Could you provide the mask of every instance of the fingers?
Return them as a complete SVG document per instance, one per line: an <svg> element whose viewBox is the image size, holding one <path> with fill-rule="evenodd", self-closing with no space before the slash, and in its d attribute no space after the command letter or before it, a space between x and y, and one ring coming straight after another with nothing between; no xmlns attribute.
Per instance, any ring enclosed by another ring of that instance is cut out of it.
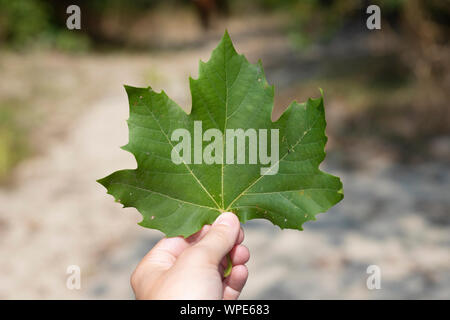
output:
<svg viewBox="0 0 450 320"><path fill-rule="evenodd" d="M231 250L230 255L231 261L233 266L239 265L247 263L250 257L250 253L248 248L246 246L242 245L237 245Z"/></svg>
<svg viewBox="0 0 450 320"><path fill-rule="evenodd" d="M241 226L239 233L238 238L236 242L236 244L241 244L243 242L244 238L244 233L242 228Z"/></svg>
<svg viewBox="0 0 450 320"><path fill-rule="evenodd" d="M211 227L211 225L204 225L201 230L192 235L185 240L191 245L193 245L202 239L208 232Z"/></svg>
<svg viewBox="0 0 450 320"><path fill-rule="evenodd" d="M192 247L192 252L194 256L207 259L210 264L219 265L223 258L233 247L236 243L238 239L240 231L240 224L236 215L230 212L227 212L220 215L213 224L205 236ZM206 261L197 261L200 263L204 263Z"/></svg>
<svg viewBox="0 0 450 320"><path fill-rule="evenodd" d="M151 263L163 266L170 267L176 260L180 256L182 252L191 246L191 245L196 243L206 235L208 231L211 226L205 225L201 230L187 238L180 237L164 238L159 241L146 255L143 260L147 263Z"/></svg>
<svg viewBox="0 0 450 320"><path fill-rule="evenodd" d="M237 245L233 247L234 248L230 251L229 255L233 266L247 263L250 257L250 253L248 249L245 245ZM224 257L221 261L220 267L221 269L219 270L224 270L226 269L228 265L228 261L227 257Z"/></svg>
<svg viewBox="0 0 450 320"><path fill-rule="evenodd" d="M187 238L180 237L164 238L159 241L145 256L136 268L131 277L131 284L134 289L144 282L143 278L150 282L156 279L173 266L179 256L188 248L199 241L208 231L211 226L206 224L201 230Z"/></svg>
<svg viewBox="0 0 450 320"><path fill-rule="evenodd" d="M247 280L248 276L248 268L244 265L237 265L232 268L230 276L225 279L224 283L223 300L234 300L238 298Z"/></svg>

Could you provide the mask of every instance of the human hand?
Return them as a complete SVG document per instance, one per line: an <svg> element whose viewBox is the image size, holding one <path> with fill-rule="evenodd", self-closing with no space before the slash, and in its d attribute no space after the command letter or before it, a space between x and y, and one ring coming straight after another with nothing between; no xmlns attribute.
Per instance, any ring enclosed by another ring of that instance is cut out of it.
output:
<svg viewBox="0 0 450 320"><path fill-rule="evenodd" d="M244 234L236 215L229 212L220 215L212 225L206 225L197 233L187 238L178 237L162 239L151 249L138 265L131 277L131 284L137 299L224 299L228 300L237 299L244 286L248 276L248 271L245 264L250 258L249 250L241 244L244 238ZM230 275L224 279L223 275L228 263L226 254L229 254L233 266Z"/></svg>

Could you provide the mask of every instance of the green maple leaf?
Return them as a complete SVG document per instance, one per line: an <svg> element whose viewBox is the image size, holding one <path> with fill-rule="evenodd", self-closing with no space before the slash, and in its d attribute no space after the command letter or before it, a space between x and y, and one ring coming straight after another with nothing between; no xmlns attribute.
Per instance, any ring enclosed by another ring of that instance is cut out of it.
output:
<svg viewBox="0 0 450 320"><path fill-rule="evenodd" d="M137 160L137 169L117 171L99 181L115 199L126 207L135 207L143 216L140 226L161 230L168 236L190 236L206 224L211 224L222 211L233 211L243 223L251 219L265 218L282 228L302 229L302 224L309 220L315 220L316 213L325 212L343 198L342 184L339 178L320 171L319 166L325 156L324 148L327 140L325 133L326 124L322 97L317 99L309 99L304 103L293 102L276 122L272 122L271 117L273 106L274 88L267 83L261 63L251 65L243 55L237 55L227 31L208 62L200 62L199 79L189 79L192 98L192 110L188 115L162 91L158 93L149 88L126 87L130 105L129 132L129 143L122 148L132 153ZM226 129L279 129L279 148L278 173L270 175L262 175L260 169L268 166L260 164L192 164L185 162L175 165L170 156L175 143L171 139L172 132L179 128L186 128L194 137L194 121L201 121L203 130L215 128L224 133Z"/></svg>

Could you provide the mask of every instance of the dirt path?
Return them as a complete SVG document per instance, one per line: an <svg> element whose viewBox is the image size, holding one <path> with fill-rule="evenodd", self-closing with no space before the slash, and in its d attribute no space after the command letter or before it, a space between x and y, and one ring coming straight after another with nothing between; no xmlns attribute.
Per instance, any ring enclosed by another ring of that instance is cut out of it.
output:
<svg viewBox="0 0 450 320"><path fill-rule="evenodd" d="M370 171L360 172L347 172L331 168L327 169L343 177L345 189L345 200L326 214L319 215L318 221L305 224L305 231L281 230L265 221L250 221L244 226L246 234L245 244L251 249L251 259L248 265L250 273L249 279L241 298L251 299L351 299L396 299L403 298L416 299L431 298L444 299L450 297L450 239L448 210L450 205L446 192L450 183L450 174L443 165L426 164L414 169L390 166L381 163ZM125 284L133 267L158 238L151 232L140 232L136 239L121 246L101 262L102 274L92 278L92 286L88 292L89 298L124 298L133 296ZM366 284L368 275L366 271L370 264L381 267L381 290L368 290Z"/></svg>
<svg viewBox="0 0 450 320"><path fill-rule="evenodd" d="M103 292L101 288L93 285L110 265L103 265L110 255L124 247L125 254L131 254L133 258L123 261L126 267L121 278L116 277L110 283L120 283L116 291L106 290L107 296L130 297L128 278L134 267L134 263L142 254L135 251L134 246L142 236L149 237L147 248L162 235L158 232L141 228L135 224L142 219L135 209L121 209L95 180L119 169L135 167L134 157L118 147L127 143L128 133L126 122L128 115L128 103L123 84L146 86L151 83L155 90L163 89L182 106L190 106L188 83L189 74L196 77L199 58L206 60L216 42L203 48L181 52L127 55L93 56L72 57L70 62L63 56L43 56L39 54L25 57L27 63L22 72L38 69L38 74L29 73L28 77L39 77L35 82L50 86L50 81L67 82L73 89L58 99L42 102L49 111L46 126L40 129L46 132L35 135L34 144L47 143L38 147L38 155L20 164L14 172L14 184L1 187L0 195L0 257L0 298L74 298L94 296ZM79 265L82 271L82 290L69 291L66 287L66 268L70 265ZM7 56L8 62L4 65L11 65L10 74L16 75L20 64L17 56ZM34 102L33 108L43 107Z"/></svg>
<svg viewBox="0 0 450 320"><path fill-rule="evenodd" d="M156 238L161 236L158 232L142 229L135 224L140 220L140 215L132 210L122 210L95 180L117 169L136 166L133 157L118 147L127 143L128 135L126 121L128 117L128 103L123 83L144 86L149 77L164 85L168 84L167 91L182 104L186 90L183 78L187 84L187 75L197 63L180 55L174 59L140 55L127 57L118 55L109 57L81 57L77 63L87 65L92 73L99 76L88 77L80 94L85 96L88 92L97 91L90 103L80 109L83 114L75 116L75 121L68 122L61 135L54 134L54 139L41 149L39 155L24 162L16 169L14 186L0 188L0 200L3 204L0 210L0 259L0 298L71 298L86 297L90 279L103 271L98 267L101 261L120 244L133 242L140 234L151 234ZM71 291L66 288L66 267L74 264L81 267L83 279L83 290ZM59 108L75 108L65 98ZM184 65L169 63L175 60L190 61ZM59 125L50 116L48 126ZM161 80L159 75L165 75ZM128 286L128 280L123 285Z"/></svg>
<svg viewBox="0 0 450 320"><path fill-rule="evenodd" d="M127 98L121 84L143 86L151 82L156 90L163 89L182 106L190 105L187 75L197 76L198 57L206 60L214 43L204 48L178 53L84 58L94 76L85 86L96 92L92 100L65 130L66 134L52 141L39 156L28 160L16 168L14 188L0 188L0 298L133 298L129 285L129 277L137 262L161 236L160 232L144 229L135 224L141 219L135 209L121 209L95 180L117 169L135 167L133 156L118 147L127 143ZM253 255L249 264L250 277L242 298L448 298L450 294L450 236L448 215L450 204L447 193L450 185L450 174L447 166L432 163L414 167L396 167L380 158L364 171L341 170L340 162L331 157L326 162L330 171L343 177L345 192L345 200L328 213L319 216L318 221L306 224L304 232L280 230L265 221L251 221L246 226L246 243ZM380 266L382 273L382 290L369 291L366 287L366 267L372 264ZM70 291L66 287L66 267L77 264L82 270L82 289ZM252 42L245 39L236 46L253 60L263 48L261 39Z"/></svg>

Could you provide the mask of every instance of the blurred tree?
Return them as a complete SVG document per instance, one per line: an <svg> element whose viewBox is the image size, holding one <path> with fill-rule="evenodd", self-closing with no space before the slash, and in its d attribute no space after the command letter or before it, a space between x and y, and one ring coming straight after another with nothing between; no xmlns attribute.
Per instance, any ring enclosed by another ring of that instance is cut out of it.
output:
<svg viewBox="0 0 450 320"><path fill-rule="evenodd" d="M105 44L120 47L130 45L125 32L111 32L108 28L108 20L115 20L119 19L124 23L129 23L136 20L150 10L154 10L163 5L168 6L174 5L187 8L193 7L198 15L200 23L204 29L209 28L214 15L228 15L230 11L229 0L137 0L131 1L123 0L0 0L0 43L5 43L17 47L28 46L31 42L46 43L52 46L76 49L77 46L85 49L88 39L92 44L99 45ZM66 23L67 16L66 8L74 3L81 8L81 30L77 32L67 32Z"/></svg>
<svg viewBox="0 0 450 320"><path fill-rule="evenodd" d="M112 45L123 46L126 44L124 38L106 32L102 22L109 13L114 12L121 12L130 15L134 14L140 10L150 8L163 1L161 0L137 0L133 1L117 0L67 0L40 0L52 8L52 12L51 21L53 25L59 28L66 28L66 23L67 15L66 10L69 5L76 4L81 8L82 22L81 32L85 33L95 44L102 44L106 43Z"/></svg>
<svg viewBox="0 0 450 320"><path fill-rule="evenodd" d="M197 11L203 28L207 30L210 26L212 15L216 13L227 16L229 13L229 4L227 0L191 0L195 6Z"/></svg>
<svg viewBox="0 0 450 320"><path fill-rule="evenodd" d="M10 43L16 46L20 46L24 45L49 28L49 9L42 1L36 0L17 0L13 1L7 0L0 0L0 42L5 42Z"/></svg>

